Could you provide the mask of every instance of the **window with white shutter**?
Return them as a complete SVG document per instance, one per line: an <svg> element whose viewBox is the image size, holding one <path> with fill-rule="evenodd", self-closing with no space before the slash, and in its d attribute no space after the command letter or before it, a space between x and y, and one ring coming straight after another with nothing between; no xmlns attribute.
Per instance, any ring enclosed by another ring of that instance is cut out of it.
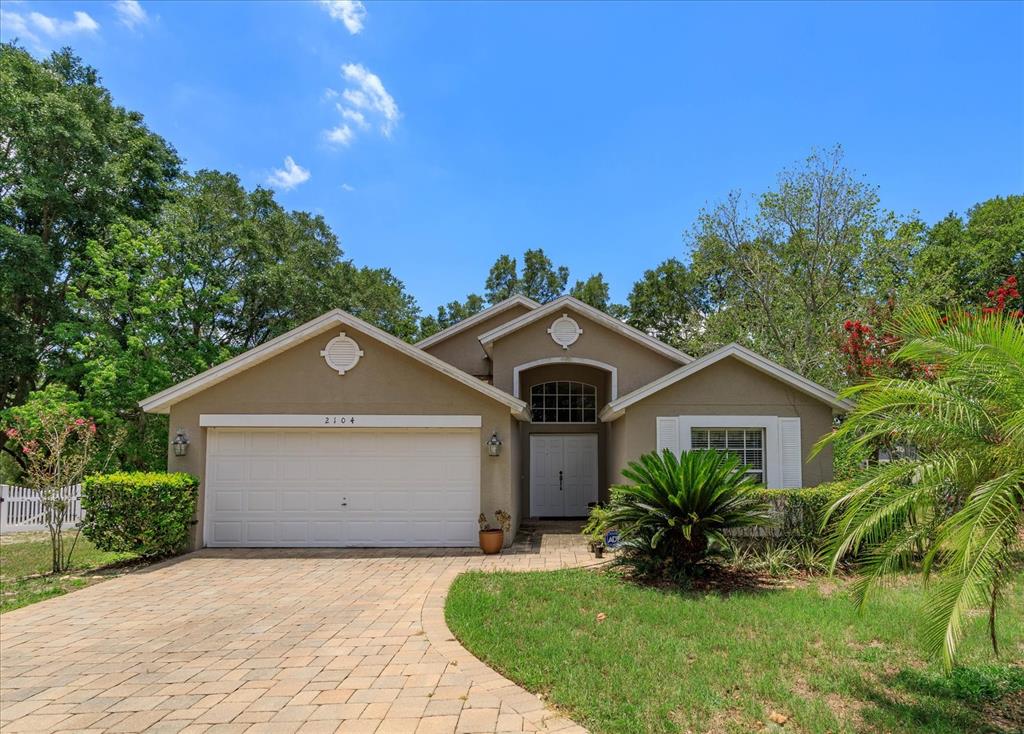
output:
<svg viewBox="0 0 1024 734"><path fill-rule="evenodd" d="M728 428L692 427L690 433L691 450L714 450L731 453L737 456L748 468L746 473L754 478L760 483L765 483L765 433L763 428Z"/></svg>
<svg viewBox="0 0 1024 734"><path fill-rule="evenodd" d="M782 469L782 488L798 488L802 486L801 430L800 423L800 418L792 417L779 417L779 438Z"/></svg>
<svg viewBox="0 0 1024 734"><path fill-rule="evenodd" d="M678 454L681 449L679 439L679 420L675 417L658 417L656 423L656 441L657 451L660 455L666 448Z"/></svg>

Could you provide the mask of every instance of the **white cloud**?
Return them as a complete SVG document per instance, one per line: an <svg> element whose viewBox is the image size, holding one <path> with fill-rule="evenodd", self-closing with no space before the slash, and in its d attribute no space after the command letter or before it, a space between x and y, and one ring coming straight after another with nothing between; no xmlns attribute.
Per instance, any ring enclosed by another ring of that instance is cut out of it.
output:
<svg viewBox="0 0 1024 734"><path fill-rule="evenodd" d="M336 103L336 108L342 119L337 127L324 131L324 137L328 142L339 145L349 145L354 140L357 130L367 130L374 124L378 124L380 131L384 136L389 137L401 116L398 106L393 97L388 93L379 77L360 64L349 63L342 66L342 73L348 85L340 94L344 102ZM324 101L338 97L338 91L329 88L324 95Z"/></svg>
<svg viewBox="0 0 1024 734"><path fill-rule="evenodd" d="M371 72L360 64L345 64L342 68L343 75L350 82L357 86L345 89L343 96L353 107L375 113L382 118L380 130L386 137L390 135L400 116L400 111L394 99L386 90L379 77Z"/></svg>
<svg viewBox="0 0 1024 734"><path fill-rule="evenodd" d="M25 15L0 7L0 25L8 38L17 38L33 46L40 51L46 50L39 35L44 35L57 40L79 33L94 33L101 27L93 18L83 11L75 11L72 19L61 19L33 11Z"/></svg>
<svg viewBox="0 0 1024 734"><path fill-rule="evenodd" d="M325 131L325 136L328 142L333 144L346 146L350 144L354 137L354 132L346 123L332 129Z"/></svg>
<svg viewBox="0 0 1024 734"><path fill-rule="evenodd" d="M351 35L359 34L363 28L363 22L366 15L366 8L360 0L320 0L321 7L325 9L333 20L341 20Z"/></svg>
<svg viewBox="0 0 1024 734"><path fill-rule="evenodd" d="M25 17L21 14L8 11L0 7L0 26L7 32L4 34L11 38L17 38L35 45L39 45L39 38L29 27L28 23Z"/></svg>
<svg viewBox="0 0 1024 734"><path fill-rule="evenodd" d="M367 122L364 114L358 111L339 104L337 108L343 118L352 122L364 129L369 128L369 123Z"/></svg>
<svg viewBox="0 0 1024 734"><path fill-rule="evenodd" d="M342 183L341 185L341 189L346 192L352 192L356 189L353 186L347 183Z"/></svg>
<svg viewBox="0 0 1024 734"><path fill-rule="evenodd" d="M284 169L273 169L271 174L267 179L266 183L272 187L287 191L309 180L310 176L310 172L295 162L291 156L287 156L284 160Z"/></svg>
<svg viewBox="0 0 1024 734"><path fill-rule="evenodd" d="M130 29L134 29L136 26L144 24L149 21L149 16L138 0L117 0L113 4L114 9L121 23Z"/></svg>
<svg viewBox="0 0 1024 734"><path fill-rule="evenodd" d="M83 32L96 32L100 26L93 18L83 11L75 11L73 14L74 20L67 20L49 16L36 12L31 12L28 17L33 26L46 35L57 38Z"/></svg>

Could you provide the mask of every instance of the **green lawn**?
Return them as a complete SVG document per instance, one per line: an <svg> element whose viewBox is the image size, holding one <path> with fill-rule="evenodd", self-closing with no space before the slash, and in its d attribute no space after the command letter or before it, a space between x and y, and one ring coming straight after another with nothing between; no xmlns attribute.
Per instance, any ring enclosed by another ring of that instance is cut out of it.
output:
<svg viewBox="0 0 1024 734"><path fill-rule="evenodd" d="M79 536L71 557L71 566L66 573L58 576L50 575L51 561L50 541L45 533L30 533L21 538L17 535L5 536L0 546L0 613L28 605L72 590L123 572L122 568L108 568L131 561L135 558L134 554L105 552L98 549L82 536ZM69 531L65 536L65 552L70 549L75 533Z"/></svg>
<svg viewBox="0 0 1024 734"><path fill-rule="evenodd" d="M569 570L525 573L468 573L457 579L449 594L445 615L454 634L474 654L598 734L654 732L911 732L1020 731L1024 725L1024 606L1024 575L1006 592L1000 629L1003 661L994 661L988 648L983 618L974 619L961 668L948 678L937 666L925 663L916 644L919 586L908 584L881 592L866 613L859 617L839 583L825 579L794 588L729 594L664 592L623 582L612 572ZM767 723L773 713L787 717L783 727Z"/></svg>

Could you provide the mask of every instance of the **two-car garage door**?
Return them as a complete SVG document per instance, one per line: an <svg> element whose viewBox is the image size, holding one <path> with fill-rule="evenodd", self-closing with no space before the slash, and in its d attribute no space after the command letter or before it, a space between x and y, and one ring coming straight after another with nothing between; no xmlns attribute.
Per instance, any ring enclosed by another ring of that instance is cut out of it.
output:
<svg viewBox="0 0 1024 734"><path fill-rule="evenodd" d="M210 428L207 437L206 502L204 536L208 546L382 546L475 546L480 500L480 443L478 430L449 431L440 429L391 431L318 429L314 430L248 430Z"/></svg>

